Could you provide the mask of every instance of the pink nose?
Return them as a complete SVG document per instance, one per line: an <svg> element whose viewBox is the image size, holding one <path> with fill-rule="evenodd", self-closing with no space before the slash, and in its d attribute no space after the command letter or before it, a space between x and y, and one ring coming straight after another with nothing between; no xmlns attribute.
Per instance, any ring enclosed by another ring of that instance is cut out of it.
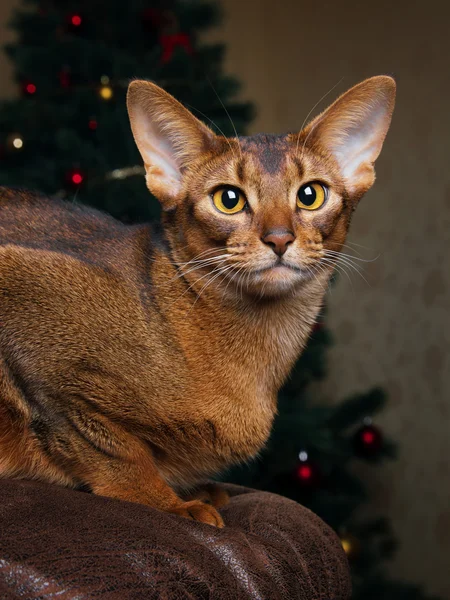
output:
<svg viewBox="0 0 450 600"><path fill-rule="evenodd" d="M275 253L276 254L281 257L286 251L289 245L296 239L294 234L291 231L283 229L279 229L270 231L261 238L264 243L270 246Z"/></svg>

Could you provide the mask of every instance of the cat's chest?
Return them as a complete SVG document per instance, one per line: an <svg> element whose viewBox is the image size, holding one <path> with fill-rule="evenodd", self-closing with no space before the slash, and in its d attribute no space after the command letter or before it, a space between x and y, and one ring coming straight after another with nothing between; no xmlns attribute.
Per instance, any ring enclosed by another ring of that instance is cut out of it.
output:
<svg viewBox="0 0 450 600"><path fill-rule="evenodd" d="M233 464L241 463L256 455L266 443L271 429L276 408L276 399L243 390L239 397L229 395L225 400L223 390L215 396L211 397L211 404L215 404L216 409L203 410L185 416L183 422L172 423L171 432L166 438L166 444L161 444L161 452L156 454L159 468L167 480L174 485L188 486L203 478L214 474Z"/></svg>

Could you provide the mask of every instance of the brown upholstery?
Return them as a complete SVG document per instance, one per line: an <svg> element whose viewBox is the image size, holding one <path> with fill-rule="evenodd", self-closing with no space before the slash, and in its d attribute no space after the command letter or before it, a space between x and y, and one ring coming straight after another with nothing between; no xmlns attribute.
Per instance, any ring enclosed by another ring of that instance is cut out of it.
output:
<svg viewBox="0 0 450 600"><path fill-rule="evenodd" d="M232 496L230 504L221 510L226 526L221 530L143 506L34 482L0 480L0 599L17 598L33 600L46 598L82 600L93 599L198 600L343 600L351 597L347 561L337 537L317 516L298 504L276 495L227 485Z"/></svg>

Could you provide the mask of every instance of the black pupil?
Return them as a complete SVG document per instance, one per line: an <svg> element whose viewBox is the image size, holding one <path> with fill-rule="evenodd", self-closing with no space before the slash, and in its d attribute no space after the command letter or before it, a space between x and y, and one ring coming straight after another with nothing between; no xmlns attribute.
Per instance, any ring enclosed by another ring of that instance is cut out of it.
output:
<svg viewBox="0 0 450 600"><path fill-rule="evenodd" d="M316 199L317 195L315 190L312 186L308 185L304 187L303 187L299 190L298 195L300 200L304 205L309 206L313 205Z"/></svg>
<svg viewBox="0 0 450 600"><path fill-rule="evenodd" d="M239 193L232 189L228 189L224 191L223 191L221 199L224 207L230 210L236 207L239 201Z"/></svg>

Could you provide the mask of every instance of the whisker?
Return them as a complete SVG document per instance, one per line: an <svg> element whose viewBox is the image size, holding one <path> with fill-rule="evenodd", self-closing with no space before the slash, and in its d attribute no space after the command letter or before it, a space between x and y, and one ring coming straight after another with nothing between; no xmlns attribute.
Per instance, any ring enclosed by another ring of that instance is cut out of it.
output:
<svg viewBox="0 0 450 600"><path fill-rule="evenodd" d="M365 246L365 245L358 244L354 242L347 240L347 242L348 244L357 246L365 249L372 250L373 250L373 248Z"/></svg>
<svg viewBox="0 0 450 600"><path fill-rule="evenodd" d="M322 262L331 266L340 273L344 273L349 280L353 290L353 283L349 274L343 265L338 264L338 262L331 259L327 259L326 257L322 257Z"/></svg>
<svg viewBox="0 0 450 600"><path fill-rule="evenodd" d="M342 268L344 265L350 268L356 272L366 283L369 287L373 287L371 285L363 275L359 269L358 270L357 265L352 264L351 262L347 262L345 258L341 257L338 259L335 258L333 259L330 256L329 260L335 260L335 264L338 265L340 260L341 264L340 265Z"/></svg>
<svg viewBox="0 0 450 600"><path fill-rule="evenodd" d="M222 246L224 247L220 247L207 249L198 254L186 263L180 262L176 264L186 264L191 262L191 261L199 259L202 256L209 253L227 250L227 246Z"/></svg>
<svg viewBox="0 0 450 600"><path fill-rule="evenodd" d="M222 265L218 265L220 266L215 267L212 271L205 274L197 279L187 287L187 289L179 296L173 301L172 305L179 301L194 285L195 285L200 281L205 278L209 276L211 276L216 272L222 268L223 268Z"/></svg>
<svg viewBox="0 0 450 600"><path fill-rule="evenodd" d="M197 295L197 298L196 298L188 312L189 313L194 307L197 302L200 298L203 291L210 285L219 277L223 275L229 270L235 267L233 266L235 265L229 265L221 268L218 273L215 274L210 280L205 283ZM214 272L214 270L211 274L211 276Z"/></svg>
<svg viewBox="0 0 450 600"><path fill-rule="evenodd" d="M200 110L187 103L186 104L186 105L197 112L205 118L209 120L209 121L222 135L226 140L228 144L233 155L236 156L233 148L229 139L228 138L216 123Z"/></svg>
<svg viewBox="0 0 450 600"><path fill-rule="evenodd" d="M304 120L300 129L299 135L297 139L296 152L297 154L298 150L298 147L300 138L300 134L302 131L304 127L310 116L315 109L333 90L342 82L344 78L342 77L333 87L326 92L312 108L307 115Z"/></svg>
<svg viewBox="0 0 450 600"><path fill-rule="evenodd" d="M381 255L380 254L372 259L365 259L351 255L347 254L347 253L330 250L327 250L324 252L329 253L335 255L346 257L350 259L362 262L369 263L376 261Z"/></svg>
<svg viewBox="0 0 450 600"><path fill-rule="evenodd" d="M242 150L236 128L226 107L219 96L212 83L208 76L207 79L217 98L221 104L223 108L229 119L234 131L237 140L241 158L242 160Z"/></svg>
<svg viewBox="0 0 450 600"><path fill-rule="evenodd" d="M229 254L224 254L217 257L214 257L200 261L196 264L190 265L192 268L186 270L188 264L184 267L179 269L180 273L171 280L172 281L184 277L188 274L196 270L210 266L214 265L214 263L219 262L225 262L225 259L229 257Z"/></svg>
<svg viewBox="0 0 450 600"><path fill-rule="evenodd" d="M235 274L230 278L228 283L223 293L222 298L223 298L227 291L229 286L234 279L239 275L242 270L249 266L250 262L251 261L246 261L244 264L239 267L238 268ZM242 289L241 291L241 300L242 298Z"/></svg>

